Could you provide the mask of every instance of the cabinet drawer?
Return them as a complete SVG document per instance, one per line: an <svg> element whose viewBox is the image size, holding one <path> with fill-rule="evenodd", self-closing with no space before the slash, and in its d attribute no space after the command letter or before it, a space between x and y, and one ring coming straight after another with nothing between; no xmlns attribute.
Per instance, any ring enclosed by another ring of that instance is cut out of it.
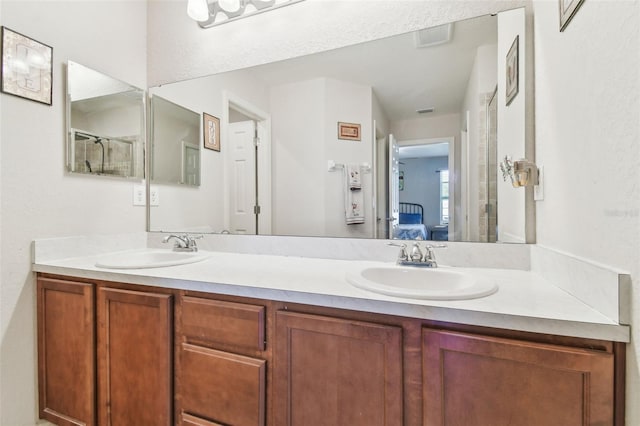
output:
<svg viewBox="0 0 640 426"><path fill-rule="evenodd" d="M265 347L265 308L262 306L212 300L185 296L182 300L182 332L185 337L213 343L226 344L256 350L263 351Z"/></svg>
<svg viewBox="0 0 640 426"><path fill-rule="evenodd" d="M180 420L180 425L185 426L224 426L224 425L206 420L195 416L190 415L186 413L182 413Z"/></svg>
<svg viewBox="0 0 640 426"><path fill-rule="evenodd" d="M266 361L201 347L186 343L182 345L180 390L182 401L182 424L197 424L214 425L218 423L239 426L263 426L265 422L265 403ZM204 419L209 419L210 423L193 423L195 416ZM185 423L185 415L189 418L192 423Z"/></svg>

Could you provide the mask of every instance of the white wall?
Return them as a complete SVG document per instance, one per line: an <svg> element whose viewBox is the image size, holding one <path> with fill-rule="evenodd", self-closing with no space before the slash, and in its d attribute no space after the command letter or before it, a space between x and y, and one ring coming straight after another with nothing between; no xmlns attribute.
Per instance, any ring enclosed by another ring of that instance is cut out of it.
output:
<svg viewBox="0 0 640 426"><path fill-rule="evenodd" d="M328 159L340 164L355 163L372 163L372 95L369 87L323 78L276 86L271 89L272 138L273 204L273 235L301 235L371 237L373 232L372 191L372 174L362 174L365 202L365 224L346 225L344 212L343 171L327 172ZM337 125L339 121L361 124L361 141L347 141L337 139Z"/></svg>
<svg viewBox="0 0 640 426"><path fill-rule="evenodd" d="M526 101L525 90L525 83L528 77L526 66L526 57L523 53L527 42L525 29L525 13L523 9L512 10L498 15L498 61L499 65L497 102L498 112L498 162L502 160L507 154L514 160L526 158L525 149L526 134L525 121L526 117L525 112ZM498 182L498 240L502 242L517 242L521 243L526 242L525 213L526 193L525 188L513 188L510 181L505 182L499 177ZM506 57L517 35L519 39L519 91L508 107L506 103L506 73L504 69L506 65Z"/></svg>
<svg viewBox="0 0 640 426"><path fill-rule="evenodd" d="M323 79L318 79L278 86L271 89L272 139L272 169L273 235L324 235L324 190L324 175L326 171L326 165L323 161L324 157L324 134L325 92Z"/></svg>
<svg viewBox="0 0 640 426"><path fill-rule="evenodd" d="M139 2L93 1L89 2L27 1L5 1L1 3L2 9L1 24L53 47L53 105L49 106L4 94L0 95L2 110L0 121L2 154L0 168L1 213L0 232L2 236L0 294L0 358L0 424L9 426L34 425L37 418L36 363L35 288L31 267L31 243L33 239L59 236L143 231L145 226L145 208L132 206L132 182L111 178L67 175L64 170L65 158L65 87L64 62L72 60L139 87L146 87L146 3Z"/></svg>
<svg viewBox="0 0 640 426"><path fill-rule="evenodd" d="M640 1L599 1L591 0L584 3L563 33L558 30L557 2L534 2L535 65L536 161L545 166L545 199L536 204L537 240L539 244L607 265L629 271L632 276L632 340L627 353L627 425L640 425L640 386L638 354L640 350L640 292L637 287L640 277L640 103Z"/></svg>

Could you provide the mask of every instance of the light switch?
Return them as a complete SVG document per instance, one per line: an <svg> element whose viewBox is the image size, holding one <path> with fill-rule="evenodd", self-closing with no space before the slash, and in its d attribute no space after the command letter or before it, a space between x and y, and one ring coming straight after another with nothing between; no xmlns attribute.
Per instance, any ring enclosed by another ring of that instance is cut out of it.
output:
<svg viewBox="0 0 640 426"><path fill-rule="evenodd" d="M150 205L153 206L159 206L159 188L157 187L151 186L150 191Z"/></svg>
<svg viewBox="0 0 640 426"><path fill-rule="evenodd" d="M146 204L146 193L145 186L143 185L134 185L133 190L133 205L136 206L145 206Z"/></svg>

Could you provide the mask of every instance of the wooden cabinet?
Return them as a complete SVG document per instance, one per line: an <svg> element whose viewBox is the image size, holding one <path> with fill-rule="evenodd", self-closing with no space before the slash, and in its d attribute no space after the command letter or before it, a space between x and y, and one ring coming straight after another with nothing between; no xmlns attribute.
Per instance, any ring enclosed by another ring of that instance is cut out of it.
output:
<svg viewBox="0 0 640 426"><path fill-rule="evenodd" d="M40 417L59 425L85 425L90 426L96 424L95 406L95 327L94 288L93 284L42 278L37 281L38 341L39 397L39 411Z"/></svg>
<svg viewBox="0 0 640 426"><path fill-rule="evenodd" d="M186 296L182 296L180 306L177 334L180 344L177 369L177 415L182 425L209 425L262 426L266 425L266 399L267 361L263 359L266 341L265 332L265 307L248 303L239 303Z"/></svg>
<svg viewBox="0 0 640 426"><path fill-rule="evenodd" d="M423 410L425 426L458 425L509 425L516 424L520 426L557 425L614 425L614 355L606 352L460 333L423 329Z"/></svg>
<svg viewBox="0 0 640 426"><path fill-rule="evenodd" d="M300 426L308 425L323 426L348 425L352 426L403 425L403 402L402 329L398 327L312 315L287 312L278 312L276 316L276 336L274 386L275 425Z"/></svg>
<svg viewBox="0 0 640 426"><path fill-rule="evenodd" d="M172 425L173 400L172 378L173 374L173 316L172 295L114 289L97 284L40 276L37 280L39 385L39 416L57 425Z"/></svg>
<svg viewBox="0 0 640 426"><path fill-rule="evenodd" d="M495 329L273 301L103 282L89 283L52 276L38 276L38 355L40 416L58 425L296 426L451 426L624 425L624 344L610 342Z"/></svg>
<svg viewBox="0 0 640 426"><path fill-rule="evenodd" d="M99 413L100 425L110 426L129 425L171 425L173 392L172 385L172 348L172 328L173 308L171 295L124 290L103 287L98 289L98 343Z"/></svg>

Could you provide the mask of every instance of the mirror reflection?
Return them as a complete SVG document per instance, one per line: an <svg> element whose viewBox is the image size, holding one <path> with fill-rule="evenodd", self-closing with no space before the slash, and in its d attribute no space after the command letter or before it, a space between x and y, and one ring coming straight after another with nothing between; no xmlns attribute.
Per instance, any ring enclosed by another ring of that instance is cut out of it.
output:
<svg viewBox="0 0 640 426"><path fill-rule="evenodd" d="M524 191L498 204L498 194L502 181L497 178L497 158L506 148L513 157L524 156L524 138L507 137L509 146L501 149L499 125L503 113L524 115L526 89L522 83L519 95L506 107L504 85L505 59L500 46L510 46L518 34L524 40L524 10L514 10L405 34L322 53L152 88L150 92L191 110L221 117L221 152L203 150L201 157L201 184L197 191L186 191L167 186L162 188L162 203L150 211L149 231L192 231L249 234L496 242L505 241L501 236L502 207L516 224L509 242L524 241ZM524 126L524 120L508 120L511 126Z"/></svg>
<svg viewBox="0 0 640 426"><path fill-rule="evenodd" d="M151 96L151 136L150 177L151 183L179 184L196 186L200 185L200 115L197 113L158 96Z"/></svg>
<svg viewBox="0 0 640 426"><path fill-rule="evenodd" d="M137 178L143 178L145 104L145 91L69 60L67 67L67 170L74 173Z"/></svg>

